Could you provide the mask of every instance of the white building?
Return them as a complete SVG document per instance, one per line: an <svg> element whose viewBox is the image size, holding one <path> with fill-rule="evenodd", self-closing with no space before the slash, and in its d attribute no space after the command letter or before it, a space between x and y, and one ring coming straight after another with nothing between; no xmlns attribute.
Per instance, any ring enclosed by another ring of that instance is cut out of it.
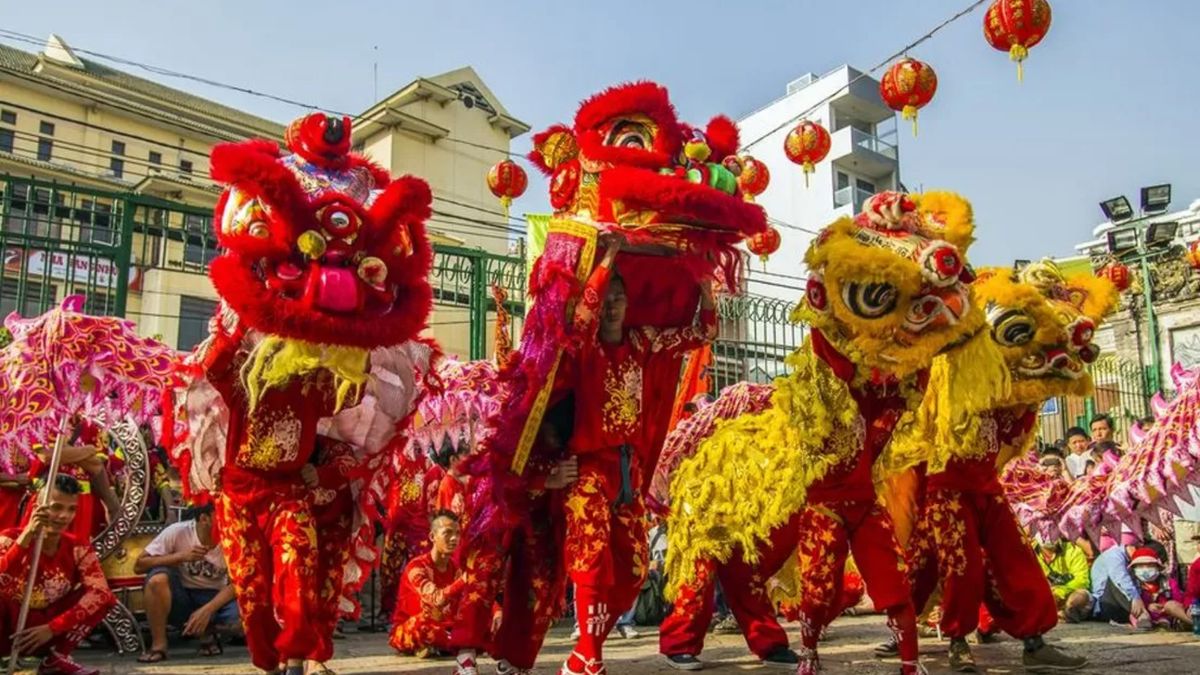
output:
<svg viewBox="0 0 1200 675"><path fill-rule="evenodd" d="M757 198L783 237L781 247L765 266L755 259L751 263L749 292L795 301L801 294L804 284L803 256L814 233L840 216L854 214L865 199L876 192L900 188L895 112L886 106L879 94L879 81L845 64L820 77L809 73L787 84L785 95L739 120L740 136L746 152L767 165L772 179L765 193ZM822 124L831 134L831 151L808 178L807 188L801 168L790 161L784 153L785 138L802 118Z"/></svg>

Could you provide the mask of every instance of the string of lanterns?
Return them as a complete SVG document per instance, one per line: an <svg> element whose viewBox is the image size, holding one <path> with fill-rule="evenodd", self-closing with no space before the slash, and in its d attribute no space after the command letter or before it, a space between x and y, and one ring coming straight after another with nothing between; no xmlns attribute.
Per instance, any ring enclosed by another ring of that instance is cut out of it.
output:
<svg viewBox="0 0 1200 675"><path fill-rule="evenodd" d="M983 31L986 41L997 50L1006 51L1017 66L1018 81L1023 81L1023 62L1029 57L1029 50L1043 40L1051 25L1052 11L1048 0L993 0L984 15ZM917 135L919 110L931 102L937 91L938 80L936 72L931 65L905 54L889 68L880 81L880 96L888 106L912 122L913 134ZM817 121L801 119L784 139L784 152L788 159L803 169L806 188L816 165L828 156L832 141L829 131ZM492 166L487 175L488 188L501 201L506 218L512 201L523 194L529 182L525 171L509 158ZM739 157L742 167L737 180L743 198L751 202L765 190L770 181L770 174L765 164L749 156ZM775 228L770 228L746 241L749 250L764 260L780 247L780 234ZM1129 270L1117 262L1097 271L1118 285L1128 287ZM1189 252L1189 259L1200 269L1200 249Z"/></svg>

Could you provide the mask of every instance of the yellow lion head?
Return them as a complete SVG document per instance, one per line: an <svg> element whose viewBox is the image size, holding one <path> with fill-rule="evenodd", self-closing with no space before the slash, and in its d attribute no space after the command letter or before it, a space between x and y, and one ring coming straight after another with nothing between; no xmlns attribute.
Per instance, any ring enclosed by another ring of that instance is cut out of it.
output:
<svg viewBox="0 0 1200 675"><path fill-rule="evenodd" d="M969 203L957 195L941 192L914 194L887 192L871 197L856 218L844 217L824 229L811 245L804 259L810 271L805 297L792 316L818 329L831 344L855 363L901 378L928 366L936 354L969 338L984 326L983 313L972 304L969 286L973 276L963 254L973 240L974 223Z"/></svg>
<svg viewBox="0 0 1200 675"><path fill-rule="evenodd" d="M1092 341L1095 329L1116 306L1118 292L1109 281L1090 275L1082 275L1067 279L1053 262L1045 260L1016 271L1001 268L984 270L974 285L975 296L984 308L991 336L1003 355L1012 375L1011 405L1036 404L1052 396L1091 394L1092 381L1085 367L1099 357L1099 349Z"/></svg>

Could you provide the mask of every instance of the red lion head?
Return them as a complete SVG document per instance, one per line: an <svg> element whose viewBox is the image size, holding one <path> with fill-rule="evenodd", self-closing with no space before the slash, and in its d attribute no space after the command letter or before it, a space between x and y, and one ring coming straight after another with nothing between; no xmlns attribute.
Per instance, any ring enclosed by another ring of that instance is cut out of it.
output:
<svg viewBox="0 0 1200 675"><path fill-rule="evenodd" d="M210 275L220 296L249 326L263 332L312 342L369 348L399 343L416 336L424 327L433 301L427 278L433 257L423 223L430 216L431 192L425 181L407 175L393 181L386 171L363 158L349 153L351 121L316 113L294 122L287 131L288 154L272 142L257 140L216 146L211 156L212 178L229 185L215 208L217 237L224 252L211 263Z"/></svg>
<svg viewBox="0 0 1200 675"><path fill-rule="evenodd" d="M724 116L714 117L703 130L679 122L665 88L648 81L615 86L585 101L578 110L573 127L556 125L535 136L531 160L551 178L551 203L559 213L598 223L620 225L634 242L666 244L684 251L727 247L766 229L765 212L742 198L736 179L742 165L736 156L739 134L733 122Z"/></svg>

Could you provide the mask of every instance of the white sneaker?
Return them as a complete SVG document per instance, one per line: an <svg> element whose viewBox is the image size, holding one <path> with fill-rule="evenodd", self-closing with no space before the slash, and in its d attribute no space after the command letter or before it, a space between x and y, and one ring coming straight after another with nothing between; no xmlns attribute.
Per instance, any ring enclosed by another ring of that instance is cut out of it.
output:
<svg viewBox="0 0 1200 675"><path fill-rule="evenodd" d="M630 625L618 626L618 632L623 639L634 639L640 637L640 632Z"/></svg>

